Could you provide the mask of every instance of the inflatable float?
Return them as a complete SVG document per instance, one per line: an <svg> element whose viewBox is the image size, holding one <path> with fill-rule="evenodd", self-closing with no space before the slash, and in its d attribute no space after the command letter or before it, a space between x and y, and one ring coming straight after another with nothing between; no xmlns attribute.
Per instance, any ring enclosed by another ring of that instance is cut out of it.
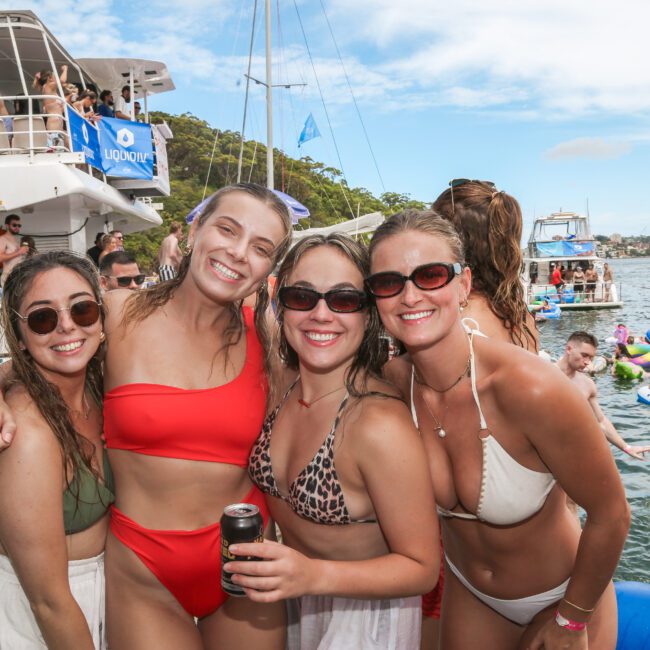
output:
<svg viewBox="0 0 650 650"><path fill-rule="evenodd" d="M614 364L614 374L617 378L629 380L638 379L643 379L644 375L644 369L628 361L624 361L616 360Z"/></svg>
<svg viewBox="0 0 650 650"><path fill-rule="evenodd" d="M637 397L637 401L643 404L650 405L650 385L642 387L638 390ZM649 613L650 616L650 610Z"/></svg>
<svg viewBox="0 0 650 650"><path fill-rule="evenodd" d="M650 372L650 344L638 344L628 344L624 346L625 350L625 356L627 356L629 361Z"/></svg>
<svg viewBox="0 0 650 650"><path fill-rule="evenodd" d="M618 608L618 637L616 650L650 650L650 615L650 584L635 582L614 582L615 586Z"/></svg>
<svg viewBox="0 0 650 650"><path fill-rule="evenodd" d="M561 318L561 311L558 303L550 302L547 308L543 310L536 311L534 315L536 320L553 320Z"/></svg>

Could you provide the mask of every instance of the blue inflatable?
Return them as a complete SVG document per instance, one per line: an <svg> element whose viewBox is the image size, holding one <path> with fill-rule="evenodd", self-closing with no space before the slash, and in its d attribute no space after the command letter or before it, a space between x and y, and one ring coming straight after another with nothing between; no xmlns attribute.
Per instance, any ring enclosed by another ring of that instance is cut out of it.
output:
<svg viewBox="0 0 650 650"><path fill-rule="evenodd" d="M650 650L650 584L635 582L615 582L618 610L618 638L616 650Z"/></svg>
<svg viewBox="0 0 650 650"><path fill-rule="evenodd" d="M637 401L643 404L650 405L650 385L639 388L637 395Z"/></svg>
<svg viewBox="0 0 650 650"><path fill-rule="evenodd" d="M535 312L535 318L538 320L550 320L559 319L561 316L561 310L558 304L553 302L549 302L549 307Z"/></svg>

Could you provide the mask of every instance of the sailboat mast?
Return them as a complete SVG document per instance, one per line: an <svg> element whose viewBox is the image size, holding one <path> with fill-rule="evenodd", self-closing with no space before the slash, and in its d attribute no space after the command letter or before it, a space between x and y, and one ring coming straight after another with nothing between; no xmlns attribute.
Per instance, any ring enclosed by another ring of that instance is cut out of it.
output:
<svg viewBox="0 0 650 650"><path fill-rule="evenodd" d="M271 46L271 0L266 0L265 6L266 14L266 91L267 113L267 188L274 189L274 173L273 150L273 131L272 108L272 69Z"/></svg>

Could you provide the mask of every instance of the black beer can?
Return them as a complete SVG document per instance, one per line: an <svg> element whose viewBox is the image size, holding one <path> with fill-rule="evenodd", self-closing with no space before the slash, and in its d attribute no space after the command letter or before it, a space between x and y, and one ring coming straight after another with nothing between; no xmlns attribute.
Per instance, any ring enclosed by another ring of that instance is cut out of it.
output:
<svg viewBox="0 0 650 650"><path fill-rule="evenodd" d="M245 596L242 587L233 583L231 579L231 574L222 567L229 561L251 561L260 559L254 556L235 556L229 550L230 544L247 543L262 543L264 539L264 523L258 507L252 504L244 503L237 503L226 507L220 521L221 531L221 586L226 593L233 596Z"/></svg>

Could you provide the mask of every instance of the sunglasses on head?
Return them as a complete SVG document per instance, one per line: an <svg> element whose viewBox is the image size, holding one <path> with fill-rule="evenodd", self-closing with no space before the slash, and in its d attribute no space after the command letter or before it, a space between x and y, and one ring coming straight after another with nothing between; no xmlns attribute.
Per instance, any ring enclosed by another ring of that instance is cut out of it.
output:
<svg viewBox="0 0 650 650"><path fill-rule="evenodd" d="M493 190L497 189L496 188L496 184L491 181L462 178L452 179L448 184L451 189L451 193L452 211L456 210L455 209L453 188L457 188L469 183L475 183L479 184L484 185Z"/></svg>
<svg viewBox="0 0 650 650"><path fill-rule="evenodd" d="M56 329L59 319L59 312L66 311L70 311L70 317L77 326L82 327L88 327L95 324L99 320L100 314L100 303L93 300L83 300L66 307L57 310L52 307L41 307L33 310L26 315L16 314L21 320L25 321L32 332L38 335L45 335L50 333Z"/></svg>
<svg viewBox="0 0 650 650"><path fill-rule="evenodd" d="M367 306L368 300L365 292L352 289L334 289L322 294L310 288L295 286L281 287L278 293L278 299L284 308L297 311L309 311L315 308L321 299L325 300L326 304L331 311L339 313L351 313L360 311Z"/></svg>
<svg viewBox="0 0 650 650"><path fill-rule="evenodd" d="M396 271L381 272L372 275L365 279L365 284L370 294L379 299L393 297L402 292L408 280L412 281L419 289L430 291L439 289L450 283L462 270L461 264L457 262L452 264L439 262L434 262L416 267L408 277Z"/></svg>
<svg viewBox="0 0 650 650"><path fill-rule="evenodd" d="M144 282L145 278L145 274L139 274L134 276L104 276L104 277L117 280L116 281L119 287L129 287L132 281L138 286L139 286Z"/></svg>

